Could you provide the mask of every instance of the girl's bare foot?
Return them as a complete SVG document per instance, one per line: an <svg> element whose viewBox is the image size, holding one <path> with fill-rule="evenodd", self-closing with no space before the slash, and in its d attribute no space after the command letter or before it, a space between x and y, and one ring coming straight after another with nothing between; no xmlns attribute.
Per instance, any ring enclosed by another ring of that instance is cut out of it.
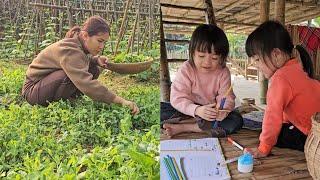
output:
<svg viewBox="0 0 320 180"><path fill-rule="evenodd" d="M185 132L202 132L202 131L198 126L196 123L186 124L169 124L167 123L163 125L164 130L165 128L166 136L167 134L170 138L171 137L178 134Z"/></svg>
<svg viewBox="0 0 320 180"><path fill-rule="evenodd" d="M183 132L184 132L183 129L183 124L164 124L163 127L165 130L166 135L168 135L170 137L175 136L173 135L179 134Z"/></svg>

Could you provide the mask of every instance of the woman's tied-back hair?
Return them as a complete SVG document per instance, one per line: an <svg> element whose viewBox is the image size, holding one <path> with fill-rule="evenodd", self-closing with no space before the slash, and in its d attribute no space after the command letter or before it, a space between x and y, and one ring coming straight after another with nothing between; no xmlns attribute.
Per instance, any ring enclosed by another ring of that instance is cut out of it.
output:
<svg viewBox="0 0 320 180"><path fill-rule="evenodd" d="M189 46L189 55L190 61L193 66L195 66L193 58L196 50L201 52L205 52L212 53L213 50L216 54L221 56L221 61L218 63L223 67L227 66L226 65L227 58L229 51L229 44L226 36L222 29L215 25L209 24L202 24L197 27L193 32Z"/></svg>
<svg viewBox="0 0 320 180"><path fill-rule="evenodd" d="M76 26L75 26L69 30L66 34L65 38L70 38L74 37L75 34L79 34L82 31L86 31L89 35L90 37L96 35L100 33L110 33L110 28L106 21L101 17L96 15L94 16L92 16L89 18L83 23L82 27Z"/></svg>
<svg viewBox="0 0 320 180"><path fill-rule="evenodd" d="M276 21L266 21L254 30L248 37L246 43L246 52L249 57L256 55L260 56L264 62L264 64L268 64L265 61L265 57L271 57L271 53L274 48L277 48L288 55L291 56L294 46L291 38L288 32L284 26L280 23ZM312 62L309 55L305 49L301 45L297 45L296 48L299 52L301 61L304 69L304 71L308 73L309 77L313 78L314 76L313 71L313 67ZM270 62L273 64L274 66L274 62Z"/></svg>

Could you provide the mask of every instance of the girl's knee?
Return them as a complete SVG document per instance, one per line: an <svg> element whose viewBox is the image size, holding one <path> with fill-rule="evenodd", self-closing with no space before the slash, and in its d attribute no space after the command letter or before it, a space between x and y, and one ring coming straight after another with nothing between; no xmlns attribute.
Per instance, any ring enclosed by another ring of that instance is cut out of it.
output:
<svg viewBox="0 0 320 180"><path fill-rule="evenodd" d="M231 111L228 116L221 122L221 126L225 129L227 134L231 134L236 132L242 128L243 124L243 119L240 113L239 113L235 111Z"/></svg>

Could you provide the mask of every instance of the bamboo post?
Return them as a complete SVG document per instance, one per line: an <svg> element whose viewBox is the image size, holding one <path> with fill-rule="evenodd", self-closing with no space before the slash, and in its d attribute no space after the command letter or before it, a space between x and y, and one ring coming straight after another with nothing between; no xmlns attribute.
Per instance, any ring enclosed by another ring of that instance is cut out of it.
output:
<svg viewBox="0 0 320 180"><path fill-rule="evenodd" d="M118 36L118 40L117 40L115 49L114 54L115 56L117 53L120 42L121 41L124 34L124 28L125 28L124 26L126 21L128 9L129 9L129 5L131 0L127 0L126 6L125 9L123 18L120 28Z"/></svg>
<svg viewBox="0 0 320 180"><path fill-rule="evenodd" d="M139 56L139 51L140 37L140 14L139 12L138 16L137 20L138 18L139 20L137 23L138 23L137 26L137 53Z"/></svg>
<svg viewBox="0 0 320 180"><path fill-rule="evenodd" d="M32 14L32 17L30 23L29 23L30 25L27 31L27 34L25 35L27 39L26 42L27 40L26 48L24 52L24 60L26 60L27 56L27 52L29 47L29 43L31 30L32 28L30 27L33 27L33 24L36 17L36 12Z"/></svg>
<svg viewBox="0 0 320 180"><path fill-rule="evenodd" d="M260 87L260 103L262 104L266 104L266 96L268 88L268 80L266 79L261 71L259 71L258 74L258 79ZM268 20L269 20L270 6L270 1L268 0L260 0L260 22L262 23Z"/></svg>
<svg viewBox="0 0 320 180"><path fill-rule="evenodd" d="M210 24L216 24L216 21L213 8L212 4L212 0L205 0L206 10L206 15L207 23Z"/></svg>
<svg viewBox="0 0 320 180"><path fill-rule="evenodd" d="M151 9L152 4L152 0L149 0L149 19L148 23L150 24L148 26L149 30L148 28L149 32L149 36L148 43L150 50L152 46L152 30L151 28L152 24L151 26L152 21L151 23L152 17L151 18L152 13L151 15L152 9L151 11L152 7Z"/></svg>
<svg viewBox="0 0 320 180"><path fill-rule="evenodd" d="M54 9L53 7L53 14L55 18L54 22L55 24L55 32L56 36L58 36L59 28L59 18L60 10L58 9ZM54 5L58 5L58 0L54 0L52 1Z"/></svg>
<svg viewBox="0 0 320 180"><path fill-rule="evenodd" d="M83 10L80 11L82 16L82 19L85 19L85 13L84 9L83 0L80 0L80 8Z"/></svg>
<svg viewBox="0 0 320 180"><path fill-rule="evenodd" d="M142 49L146 49L145 48L146 44L145 46L147 39L147 35L148 31L147 33L147 28L143 28L143 34L142 32L143 36L141 47ZM145 25L148 26L147 22Z"/></svg>
<svg viewBox="0 0 320 180"><path fill-rule="evenodd" d="M116 11L116 2L114 1L112 1L112 5L114 13L113 14L113 20L116 22L117 18L118 19ZM118 23L116 23L116 24L117 24Z"/></svg>
<svg viewBox="0 0 320 180"><path fill-rule="evenodd" d="M281 24L285 25L285 0L275 0L275 20L279 21Z"/></svg>
<svg viewBox="0 0 320 180"><path fill-rule="evenodd" d="M41 27L39 20L40 22L40 17L39 19L40 13L38 9L36 15L36 20L35 25L36 23L35 28L36 35L35 42L34 40L35 46L34 53L37 54L38 54L39 44L39 37L41 33L41 29L40 25Z"/></svg>
<svg viewBox="0 0 320 180"><path fill-rule="evenodd" d="M19 33L20 29L19 30L18 24L20 15L21 5L22 7L22 2L21 0L16 11L16 14L14 22L15 21L14 27L15 29L15 36L16 40L20 39Z"/></svg>
<svg viewBox="0 0 320 180"><path fill-rule="evenodd" d="M94 0L92 0L90 4L91 16L95 15L94 14Z"/></svg>
<svg viewBox="0 0 320 180"><path fill-rule="evenodd" d="M149 37L148 42L150 50L152 47L152 42L153 36L152 37L153 33L152 32L153 28L152 30L153 24L153 9L152 11L153 7L152 9L153 5L153 0L149 0L149 27L148 25L149 29Z"/></svg>
<svg viewBox="0 0 320 180"><path fill-rule="evenodd" d="M63 24L64 20L64 12L62 11L60 15L59 28L59 37L62 38L63 36L63 26L64 22Z"/></svg>
<svg viewBox="0 0 320 180"><path fill-rule="evenodd" d="M140 7L142 3L142 0L140 0L140 4L139 2L138 7L136 13L134 24L132 31L132 33L129 39L129 40L126 53L129 53L130 49L131 46L131 51L133 51L133 47L135 34L136 30L137 24L139 20Z"/></svg>
<svg viewBox="0 0 320 180"><path fill-rule="evenodd" d="M171 101L170 100L170 83L171 85L169 70L167 58L166 46L165 44L163 27L162 18L162 13L160 8L160 84L161 100L167 102Z"/></svg>
<svg viewBox="0 0 320 180"><path fill-rule="evenodd" d="M69 28L71 28L75 25L74 24L72 16L72 7L70 6L68 6L67 11L68 20L69 24Z"/></svg>
<svg viewBox="0 0 320 180"><path fill-rule="evenodd" d="M41 28L39 30L39 38L40 42L43 41L46 35L46 31L45 28L46 24L44 23L46 23L43 16L44 14L44 12L42 8L39 14L39 26L37 27Z"/></svg>
<svg viewBox="0 0 320 180"><path fill-rule="evenodd" d="M109 20L110 21L110 25L111 27L111 23L112 21L110 19L109 11L110 7L109 9L109 4L105 3L105 11L106 9L105 15L105 19Z"/></svg>

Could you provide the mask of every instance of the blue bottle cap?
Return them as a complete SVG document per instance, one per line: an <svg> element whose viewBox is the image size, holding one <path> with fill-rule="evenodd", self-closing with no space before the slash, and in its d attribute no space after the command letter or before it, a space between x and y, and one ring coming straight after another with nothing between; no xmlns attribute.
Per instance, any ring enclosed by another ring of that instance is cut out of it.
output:
<svg viewBox="0 0 320 180"><path fill-rule="evenodd" d="M253 164L253 156L249 153L244 153L243 155L239 157L238 162L239 163L244 165L248 165Z"/></svg>

